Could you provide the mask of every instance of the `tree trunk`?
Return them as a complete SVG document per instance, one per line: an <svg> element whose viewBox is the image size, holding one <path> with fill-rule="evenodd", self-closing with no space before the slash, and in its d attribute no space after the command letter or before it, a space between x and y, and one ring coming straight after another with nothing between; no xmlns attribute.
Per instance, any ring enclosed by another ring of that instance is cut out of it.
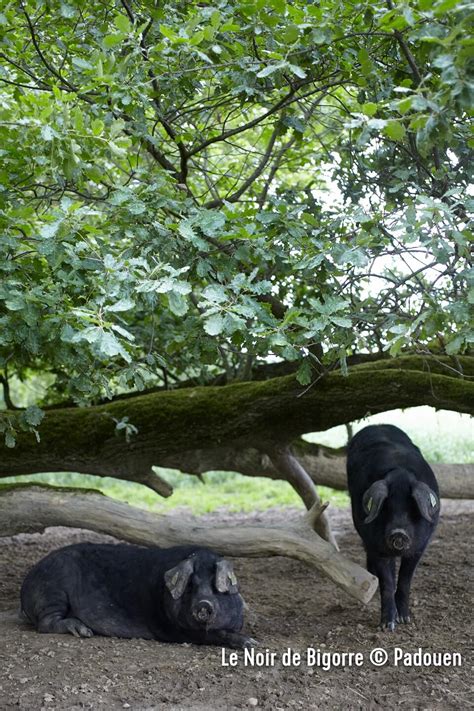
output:
<svg viewBox="0 0 474 711"><path fill-rule="evenodd" d="M70 471L115 477L145 484L164 496L171 494L169 485L152 472L152 466L169 466L186 452L219 450L230 447L235 451L257 450L263 452L287 445L301 434L322 430L372 414L400 407L427 405L470 413L474 413L474 382L469 378L474 372L474 357L459 358L465 377L453 370L450 359L405 356L399 358L355 365L346 378L339 372L324 373L311 387L302 388L293 375L263 381L236 383L220 387L200 387L161 392L114 401L108 404L84 408L60 408L48 410L39 428L41 440L38 444L33 433L19 431L17 445L12 449L0 444L0 476L57 471ZM116 431L116 423L126 416L139 432L127 439L121 431ZM216 468L242 469L217 463ZM8 417L15 418L15 411L7 411Z"/></svg>
<svg viewBox="0 0 474 711"><path fill-rule="evenodd" d="M32 485L0 487L0 535L9 536L21 532L41 531L50 526L80 527L111 535L137 544L168 546L187 544L208 546L223 555L256 557L277 556L286 556L298 559L310 565L326 576L359 601L366 603L371 599L377 587L377 579L360 566L344 558L328 543L320 538L314 531L315 522L325 507L317 504L301 518L284 526L252 526L216 527L200 526L174 516L160 516L111 499L96 492L82 489L59 489L52 487Z"/></svg>

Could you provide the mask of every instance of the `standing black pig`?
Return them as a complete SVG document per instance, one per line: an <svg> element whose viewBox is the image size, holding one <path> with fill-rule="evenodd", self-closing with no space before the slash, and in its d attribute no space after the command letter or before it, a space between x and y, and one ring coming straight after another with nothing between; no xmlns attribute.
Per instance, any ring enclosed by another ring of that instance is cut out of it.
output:
<svg viewBox="0 0 474 711"><path fill-rule="evenodd" d="M393 425L372 425L364 428L354 436L348 446L347 463L348 488L351 497L353 521L366 549L368 570L378 577L381 597L381 626L394 631L396 622L406 623L410 622L409 601L410 585L416 567L432 535L438 521L440 505L438 487L434 473L418 449L403 431ZM401 560L397 583L396 578L395 559L399 556Z"/></svg>
<svg viewBox="0 0 474 711"><path fill-rule="evenodd" d="M84 543L65 547L51 553L32 568L24 580L21 591L21 607L23 615L42 633L69 633L82 637L90 637L95 634L114 637L155 639L165 642L188 642L219 645L240 648L251 646L255 641L240 634L243 623L243 602L231 564L208 549L186 546L163 549L122 544L117 545Z"/></svg>

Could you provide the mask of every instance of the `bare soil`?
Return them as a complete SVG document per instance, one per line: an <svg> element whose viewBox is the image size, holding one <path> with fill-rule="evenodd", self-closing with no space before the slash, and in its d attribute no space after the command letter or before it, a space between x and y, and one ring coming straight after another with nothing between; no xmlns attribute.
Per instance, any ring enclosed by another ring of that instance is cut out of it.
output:
<svg viewBox="0 0 474 711"><path fill-rule="evenodd" d="M467 709L474 706L474 678L472 672L472 542L474 503L444 502L441 523L415 577L411 596L415 622L390 633L378 631L379 595L365 608L305 565L286 558L236 559L234 565L243 595L250 607L246 629L259 641L258 652L276 652L275 664L261 667L245 663L243 651L238 653L238 667L223 666L221 648L163 644L149 641L102 638L80 639L64 635L41 635L17 619L20 584L28 568L51 550L73 542L113 540L105 536L75 529L55 528L39 534L0 538L0 710L16 709L133 709L189 709L202 710L255 708L268 710L289 709ZM460 652L463 666L394 666L394 647L410 652ZM332 511L335 528L343 553L362 564L365 556L347 510ZM335 666L327 670L306 664L306 649L311 648L326 652L362 652L363 666ZM275 521L297 514L287 509L249 515L223 513L202 518L231 525ZM381 647L389 654L388 664L378 668L369 661L369 651ZM302 654L301 666L283 666L282 655L288 648Z"/></svg>

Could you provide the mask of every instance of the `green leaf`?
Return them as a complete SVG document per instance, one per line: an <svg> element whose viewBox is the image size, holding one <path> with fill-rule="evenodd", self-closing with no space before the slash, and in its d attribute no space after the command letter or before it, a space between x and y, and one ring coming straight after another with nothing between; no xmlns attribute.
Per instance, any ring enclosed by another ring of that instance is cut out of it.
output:
<svg viewBox="0 0 474 711"><path fill-rule="evenodd" d="M98 136L102 134L104 130L105 125L103 121L99 119L94 119L91 124L92 131L95 136Z"/></svg>
<svg viewBox="0 0 474 711"><path fill-rule="evenodd" d="M214 303L222 303L227 301L228 297L227 293L223 286L216 284L212 284L205 288L202 294L205 299Z"/></svg>
<svg viewBox="0 0 474 711"><path fill-rule="evenodd" d="M111 329L124 337L131 342L135 341L135 336L125 329L117 324L112 324Z"/></svg>
<svg viewBox="0 0 474 711"><path fill-rule="evenodd" d="M285 29L282 34L282 38L284 42L288 44L292 44L298 40L299 36L299 29L297 25L289 24Z"/></svg>
<svg viewBox="0 0 474 711"><path fill-rule="evenodd" d="M268 0L268 4L278 13L282 16L285 12L286 8L286 4L285 0Z"/></svg>
<svg viewBox="0 0 474 711"><path fill-rule="evenodd" d="M16 440L13 434L9 429L5 433L5 443L6 447L10 448L14 448L16 443Z"/></svg>
<svg viewBox="0 0 474 711"><path fill-rule="evenodd" d="M56 134L55 133L50 125L44 125L41 129L41 134L45 141L50 141L54 138Z"/></svg>
<svg viewBox="0 0 474 711"><path fill-rule="evenodd" d="M291 72L296 76L303 79L307 77L307 73L300 67L296 65L292 64L289 64L288 67Z"/></svg>
<svg viewBox="0 0 474 711"><path fill-rule="evenodd" d="M60 13L62 17L70 19L71 18L75 16L76 10L75 8L70 5L67 4L62 2L60 6Z"/></svg>
<svg viewBox="0 0 474 711"><path fill-rule="evenodd" d="M459 353L464 343L464 335L458 335L446 344L445 350L448 355L454 355Z"/></svg>
<svg viewBox="0 0 474 711"><path fill-rule="evenodd" d="M5 307L11 311L20 311L25 307L26 303L23 296L19 294L9 298L4 301Z"/></svg>
<svg viewBox="0 0 474 711"><path fill-rule="evenodd" d="M274 73L279 70L288 66L287 62L279 62L279 63L266 66L265 68L258 72L256 76L259 78L264 78Z"/></svg>
<svg viewBox="0 0 474 711"><path fill-rule="evenodd" d="M371 64L370 56L368 50L365 48L363 48L358 51L357 57L361 65L367 65Z"/></svg>
<svg viewBox="0 0 474 711"><path fill-rule="evenodd" d="M311 364L308 360L304 360L299 367L296 373L296 378L301 385L305 386L310 384L313 376Z"/></svg>
<svg viewBox="0 0 474 711"><path fill-rule="evenodd" d="M223 317L219 314L214 314L204 321L204 329L209 335L214 336L219 335L223 331L224 323Z"/></svg>
<svg viewBox="0 0 474 711"><path fill-rule="evenodd" d="M190 40L190 44L193 46L198 46L203 40L205 36L203 31L199 31L194 33Z"/></svg>
<svg viewBox="0 0 474 711"><path fill-rule="evenodd" d="M127 311L135 307L135 303L131 298L126 297L121 299L113 304L105 307L105 310L111 312L122 312Z"/></svg>
<svg viewBox="0 0 474 711"><path fill-rule="evenodd" d="M124 33L113 33L115 34L110 34L104 37L103 43L106 48L110 49L121 43L125 38Z"/></svg>
<svg viewBox="0 0 474 711"><path fill-rule="evenodd" d="M407 113L412 107L413 101L413 97L408 97L398 102L397 107L399 112L403 115Z"/></svg>
<svg viewBox="0 0 474 711"><path fill-rule="evenodd" d="M175 291L171 291L168 295L168 302L170 310L177 316L183 316L187 313L189 306L187 299L179 293Z"/></svg>
<svg viewBox="0 0 474 711"><path fill-rule="evenodd" d="M205 235L213 237L219 234L224 228L226 221L226 217L223 212L215 210L206 210L202 209L195 220L196 224L201 228Z"/></svg>
<svg viewBox="0 0 474 711"><path fill-rule="evenodd" d="M92 69L93 65L88 61L80 57L73 57L71 61L76 67L84 69Z"/></svg>
<svg viewBox="0 0 474 711"><path fill-rule="evenodd" d="M176 40L177 36L175 32L169 27L165 25L160 25L159 29L160 29L161 34L168 39L172 41Z"/></svg>
<svg viewBox="0 0 474 711"><path fill-rule="evenodd" d="M119 355L123 357L127 362L131 362L131 358L130 356L117 339L111 332L102 332L97 340L97 344L100 351L103 355L113 357Z"/></svg>
<svg viewBox="0 0 474 711"><path fill-rule="evenodd" d="M114 19L114 23L118 30L124 33L130 33L131 29L131 24L129 19L126 15L122 14L117 14Z"/></svg>
<svg viewBox="0 0 474 711"><path fill-rule="evenodd" d="M433 65L439 68L444 69L453 66L454 62L454 57L450 54L442 54L438 56L433 60Z"/></svg>
<svg viewBox="0 0 474 711"><path fill-rule="evenodd" d="M194 242L197 238L196 232L194 231L192 222L186 218L179 224L178 229L179 233L187 240Z"/></svg>
<svg viewBox="0 0 474 711"><path fill-rule="evenodd" d="M364 103L362 106L362 112L366 115L370 117L374 116L376 114L378 110L378 106L377 104L372 102L367 102L369 103Z"/></svg>
<svg viewBox="0 0 474 711"><path fill-rule="evenodd" d="M24 412L24 417L27 423L33 427L40 425L45 415L45 412L35 405L26 408Z"/></svg>
<svg viewBox="0 0 474 711"><path fill-rule="evenodd" d="M350 328L352 327L352 323L350 319L341 317L332 316L331 318L331 322L343 328Z"/></svg>
<svg viewBox="0 0 474 711"><path fill-rule="evenodd" d="M461 6L464 4L458 0L443 0L442 2L438 2L434 4L434 8L433 9L435 15L440 15L446 13L455 8L459 5ZM434 3L430 2L430 7Z"/></svg>
<svg viewBox="0 0 474 711"><path fill-rule="evenodd" d="M399 122L395 120L390 120L383 129L383 133L393 140L397 141L401 141L405 137L406 133L405 127Z"/></svg>

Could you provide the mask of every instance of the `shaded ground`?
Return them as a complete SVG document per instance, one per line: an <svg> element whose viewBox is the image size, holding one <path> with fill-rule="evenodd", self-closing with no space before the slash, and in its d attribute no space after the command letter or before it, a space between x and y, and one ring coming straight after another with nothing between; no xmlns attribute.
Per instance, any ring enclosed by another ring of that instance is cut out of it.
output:
<svg viewBox="0 0 474 711"><path fill-rule="evenodd" d="M428 709L467 709L474 706L474 680L472 669L472 545L474 504L446 501L438 531L416 575L413 590L414 624L390 634L377 631L378 599L363 607L301 563L283 558L255 560L236 559L234 565L244 597L254 612L247 628L260 642L259 652L269 650L277 653L275 666L244 666L242 652L236 668L222 666L221 648L163 644L149 641L96 638L84 640L62 635L40 635L17 620L19 587L28 568L52 549L80 540L103 541L108 537L71 529L48 529L45 534L23 535L0 539L0 708L5 711L12 709L194 709L198 710L255 708L268 709L360 709L377 708ZM282 667L281 655L288 648L304 654L309 646L324 652L363 652L364 666L325 669L307 666L305 657L300 667ZM411 653L422 647L425 652L460 652L463 658L462 667L405 667L392 664L394 646ZM362 547L352 527L349 512L342 510L332 512L343 553L363 564ZM205 517L214 522L234 524L276 521L293 514L287 509L251 515L223 514ZM367 655L377 646L387 650L391 661L380 669L373 666Z"/></svg>

